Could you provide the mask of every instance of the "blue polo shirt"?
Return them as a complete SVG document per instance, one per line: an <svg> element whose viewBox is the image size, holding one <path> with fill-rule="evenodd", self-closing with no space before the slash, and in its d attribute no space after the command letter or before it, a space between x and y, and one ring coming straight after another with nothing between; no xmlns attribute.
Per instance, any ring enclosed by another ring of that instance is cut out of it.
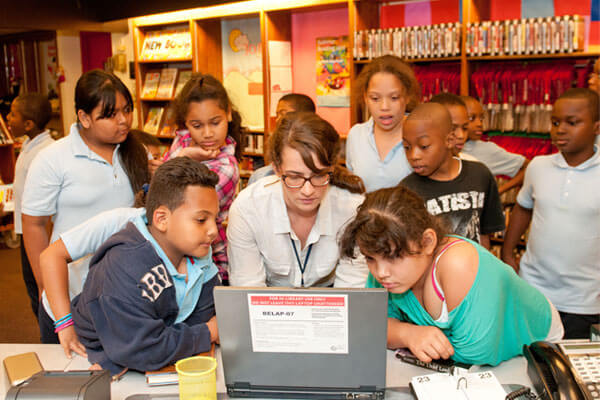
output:
<svg viewBox="0 0 600 400"><path fill-rule="evenodd" d="M383 188L396 186L405 177L413 172L406 157L402 140L398 143L389 151L384 160L381 160L376 146L374 134L374 122L371 117L367 122L353 125L349 133L346 142L346 165L353 173L362 179L366 187L366 192L371 192Z"/></svg>
<svg viewBox="0 0 600 400"><path fill-rule="evenodd" d="M600 180L600 151L596 146L594 156L577 166L569 166L561 153L535 157L527 167L523 185L517 197L517 201L523 208L532 209L532 218L526 251L520 262L520 275L549 298L559 311L580 314L600 314L600 191L598 187Z"/></svg>

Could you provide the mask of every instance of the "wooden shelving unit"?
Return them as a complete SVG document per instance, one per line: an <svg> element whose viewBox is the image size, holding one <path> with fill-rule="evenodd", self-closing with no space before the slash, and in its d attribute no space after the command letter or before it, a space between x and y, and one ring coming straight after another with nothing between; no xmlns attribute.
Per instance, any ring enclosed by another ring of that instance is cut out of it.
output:
<svg viewBox="0 0 600 400"><path fill-rule="evenodd" d="M223 77L221 30L221 21L225 19L256 17L260 22L263 80L264 144L268 143L268 136L275 126L275 119L269 116L271 102L269 64L270 57L268 44L270 40L292 41L293 15L298 13L334 9L346 9L348 14L349 66L351 79L355 78L368 60L353 60L354 32L366 29L376 29L380 27L380 9L385 2L373 0L292 0L283 2L253 0L136 18L133 21L135 48L135 62L138 120L143 125L149 106L162 103L167 104L170 99L140 99L143 79L145 72L166 65L179 66L184 65L196 72L209 73L219 78ZM460 0L462 16L461 33L461 56L434 58L412 59L405 60L410 64L460 62L460 93L465 95L469 93L469 73L482 63L493 61L516 60L554 60L558 58L586 58L599 57L600 53L587 53L583 52L556 54L546 54L503 56L468 56L465 50L466 28L467 22L490 20L490 5L488 0ZM192 55L191 59L160 60L146 61L139 59L141 47L146 33L157 30L178 28L182 27L189 29L191 35ZM349 111L350 126L361 120L362 113L359 105L352 101ZM340 132L343 136L347 132Z"/></svg>

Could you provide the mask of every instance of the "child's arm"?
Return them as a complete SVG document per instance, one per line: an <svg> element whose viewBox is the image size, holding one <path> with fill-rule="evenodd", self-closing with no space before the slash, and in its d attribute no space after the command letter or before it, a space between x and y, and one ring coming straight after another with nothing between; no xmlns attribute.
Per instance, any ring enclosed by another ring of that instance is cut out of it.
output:
<svg viewBox="0 0 600 400"><path fill-rule="evenodd" d="M119 208L103 212L63 233L60 238L48 246L42 253L40 257L40 267L44 281L44 286L52 312L57 319L61 318L71 312L69 293L68 264L74 259L78 259L96 251L110 236L122 229L127 222L146 212L144 209L126 208ZM58 337L67 357L71 357L71 350L79 354L85 357L85 349L78 339L73 326L58 331Z"/></svg>
<svg viewBox="0 0 600 400"><path fill-rule="evenodd" d="M487 183L487 188L485 194L483 207L481 211L480 222L480 234L479 243L488 250L490 247L490 239L489 235L495 232L503 231L505 228L505 219L503 214L502 205L496 181L488 168L482 164L478 164L481 169L481 173L486 175Z"/></svg>
<svg viewBox="0 0 600 400"><path fill-rule="evenodd" d="M480 239L479 241L480 245L489 250L491 246L490 238L489 234L480 234Z"/></svg>
<svg viewBox="0 0 600 400"><path fill-rule="evenodd" d="M203 285L201 296L193 313L185 322L171 325L166 325L164 320L156 317L156 311L153 304L148 304L148 300L137 293L123 293L126 285L114 288L115 297L106 294L89 303L88 316L92 319L93 327L109 361L117 365L141 371L156 370L183 358L209 350L212 342L218 341L218 331L216 325L214 303L212 295L214 287L219 284L219 279L217 275ZM199 322L202 315L205 322Z"/></svg>
<svg viewBox="0 0 600 400"><path fill-rule="evenodd" d="M517 174L512 178L506 182L500 187L499 188L499 193L501 194L512 188L517 186L521 186L523 182L525 174L525 171L529 162L530 161L526 159L523 164L523 165Z"/></svg>
<svg viewBox="0 0 600 400"><path fill-rule="evenodd" d="M40 265L46 278L44 282L45 291L53 313L58 320L71 312L68 288L68 263L72 261L69 253L62 240L58 239L43 251L40 257ZM71 359L71 350L82 356L87 357L85 348L80 342L75 331L74 326L70 326L58 332L58 337L60 342L67 357Z"/></svg>
<svg viewBox="0 0 600 400"><path fill-rule="evenodd" d="M526 230L530 223L532 218L532 209L523 208L518 202L514 206L510 215L509 224L505 234L504 241L501 252L502 260L509 265L514 268L518 274L519 266L514 254L514 250L519 242L521 237Z"/></svg>
<svg viewBox="0 0 600 400"><path fill-rule="evenodd" d="M40 255L45 248L48 247L49 241L49 234L47 230L47 226L50 220L50 216L33 216L25 214L22 214L22 219L23 239L26 251L32 270L35 279L38 286L38 290L40 298L44 288L44 284L40 264Z"/></svg>
<svg viewBox="0 0 600 400"><path fill-rule="evenodd" d="M388 336L387 345L389 349L404 348L409 348L412 353L423 362L430 362L435 359L447 359L454 354L454 350L448 339L439 328L431 326L419 326L393 318L388 318Z"/></svg>

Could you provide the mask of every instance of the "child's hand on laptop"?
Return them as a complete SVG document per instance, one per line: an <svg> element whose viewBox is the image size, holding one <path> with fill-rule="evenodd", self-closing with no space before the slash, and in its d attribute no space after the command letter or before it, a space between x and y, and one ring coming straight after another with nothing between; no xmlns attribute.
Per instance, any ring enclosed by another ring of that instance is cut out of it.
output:
<svg viewBox="0 0 600 400"><path fill-rule="evenodd" d="M454 354L454 350L448 339L439 328L432 326L420 326L414 325L410 328L413 330L410 335L407 345L411 352L420 360L424 362L430 362L433 360L442 358L447 359Z"/></svg>
<svg viewBox="0 0 600 400"><path fill-rule="evenodd" d="M219 344L219 338L217 321L216 316L213 316L210 320L206 322L206 324L209 330L211 338L211 343L214 343Z"/></svg>

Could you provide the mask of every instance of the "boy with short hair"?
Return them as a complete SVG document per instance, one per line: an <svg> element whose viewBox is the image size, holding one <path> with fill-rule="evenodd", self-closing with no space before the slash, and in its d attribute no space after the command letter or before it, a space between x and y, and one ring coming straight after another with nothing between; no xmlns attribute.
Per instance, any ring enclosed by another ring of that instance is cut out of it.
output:
<svg viewBox="0 0 600 400"><path fill-rule="evenodd" d="M278 102L276 112L276 120L277 124L288 112L315 112L316 108L312 99L306 95L298 93L291 93L282 96ZM271 164L269 164L258 169L253 172L248 181L248 185L253 183L266 176L274 175L275 173Z"/></svg>
<svg viewBox="0 0 600 400"><path fill-rule="evenodd" d="M414 172L400 182L421 196L431 214L444 216L448 221L452 232L481 243L484 247L489 248L489 234L504 230L504 219L496 183L489 170L483 164L454 157L452 152L453 142L451 137L452 123L449 113L444 106L434 103L426 103L418 106L407 118L403 127L403 139L407 158Z"/></svg>
<svg viewBox="0 0 600 400"><path fill-rule="evenodd" d="M16 98L12 101L10 112L7 116L7 125L13 137L27 136L15 165L15 173L13 185L14 195L14 232L22 236L21 204L25 182L29 168L34 158L41 150L54 142L48 130L44 129L50 120L52 111L48 97L39 93L27 93ZM22 273L32 308L37 320L39 302L40 288L36 280L23 245L21 243L21 257Z"/></svg>
<svg viewBox="0 0 600 400"><path fill-rule="evenodd" d="M146 204L146 217L140 216L106 241L92 258L88 275L82 293L72 300L71 309L76 332L86 349L89 361L116 374L126 369L144 370L156 370L175 361L210 349L211 343L218 340L213 295L213 287L220 284L217 268L212 261L211 244L217 235L216 217L218 213L218 199L215 187L219 177L201 163L185 157L177 157L161 165L156 171L148 192Z"/></svg>
<svg viewBox="0 0 600 400"><path fill-rule="evenodd" d="M600 258L597 251L600 246L600 192L597 188L600 178L600 153L594 143L600 132L600 96L592 90L579 88L567 90L556 100L552 113L551 138L560 153L535 157L527 168L523 185L511 214L502 252L502 259L514 268L526 280L546 295L559 310L565 330L565 338L590 338L590 325L600 322ZM514 248L531 222L526 251L519 264L515 258Z"/></svg>
<svg viewBox="0 0 600 400"><path fill-rule="evenodd" d="M452 121L452 131L450 136L453 140L453 155L471 161L478 161L476 158L463 152L464 145L467 139L467 128L469 121L466 106L463 100L457 95L450 93L441 93L434 96L430 99L430 103L436 103L445 106L449 113Z"/></svg>
<svg viewBox="0 0 600 400"><path fill-rule="evenodd" d="M162 158L161 146L163 147L159 139L154 135L148 133L142 130L136 129L131 129L130 133L138 139L138 141L142 143L154 160L158 160Z"/></svg>
<svg viewBox="0 0 600 400"><path fill-rule="evenodd" d="M463 152L472 156L486 165L490 170L494 176L501 175L505 175L511 178L499 188L499 192L503 193L512 188L522 184L525 170L529 162L525 157L519 154L509 152L491 141L482 141L484 111L479 101L471 96L461 96L466 106L468 114L469 122L467 126L467 132L468 136L463 149Z"/></svg>

